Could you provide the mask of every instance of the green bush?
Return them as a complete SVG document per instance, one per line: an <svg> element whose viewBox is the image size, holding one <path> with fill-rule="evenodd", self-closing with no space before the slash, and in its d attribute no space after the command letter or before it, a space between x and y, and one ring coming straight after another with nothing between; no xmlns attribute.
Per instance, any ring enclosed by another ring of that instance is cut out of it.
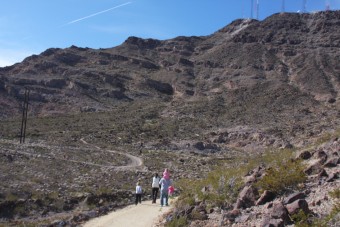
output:
<svg viewBox="0 0 340 227"><path fill-rule="evenodd" d="M312 222L308 219L311 217L307 214L305 214L301 209L299 212L295 214L290 217L294 223L296 227L307 227L311 226Z"/></svg>
<svg viewBox="0 0 340 227"><path fill-rule="evenodd" d="M186 179L182 181L177 181L177 186L181 191L180 197L176 203L176 207L180 209L185 207L194 205L196 200L205 201L206 205L213 206L227 206L232 204L236 201L239 190L243 184L242 178L249 169L248 165L242 165L237 167L231 166L227 167L225 166L219 167L212 171L205 177L201 179L191 180ZM206 188L206 190L202 189Z"/></svg>
<svg viewBox="0 0 340 227"><path fill-rule="evenodd" d="M336 189L328 193L334 199L335 199L334 204L332 210L329 215L319 220L314 220L313 226L319 226L323 227L330 226L335 226L335 224L340 222L340 200L339 202L340 194L340 189Z"/></svg>
<svg viewBox="0 0 340 227"><path fill-rule="evenodd" d="M218 206L229 205L235 202L240 188L243 184L242 178L248 170L247 166L241 167L236 168L230 167L221 167L209 173L207 177L202 181L203 185L208 186L209 190L206 192L198 191L198 196L202 199L209 202L213 203Z"/></svg>
<svg viewBox="0 0 340 227"><path fill-rule="evenodd" d="M178 217L180 218L175 218L169 222L168 222L164 225L167 227L186 227L188 224L188 222L186 218L184 217Z"/></svg>
<svg viewBox="0 0 340 227"><path fill-rule="evenodd" d="M271 164L263 178L260 179L255 185L261 191L268 190L275 193L279 195L284 193L288 191L291 191L298 188L299 184L305 182L307 178L303 170L305 167L301 160L283 159L285 160L278 160Z"/></svg>
<svg viewBox="0 0 340 227"><path fill-rule="evenodd" d="M338 188L330 192L329 193L330 196L335 199L340 199L340 189Z"/></svg>

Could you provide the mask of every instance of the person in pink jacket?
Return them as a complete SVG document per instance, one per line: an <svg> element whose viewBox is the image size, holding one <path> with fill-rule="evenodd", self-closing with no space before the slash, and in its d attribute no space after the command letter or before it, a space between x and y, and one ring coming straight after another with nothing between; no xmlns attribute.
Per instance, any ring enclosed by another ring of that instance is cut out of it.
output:
<svg viewBox="0 0 340 227"><path fill-rule="evenodd" d="M168 206L169 191L169 187L172 185L172 181L170 179L170 174L168 170L169 169L165 169L164 173L163 171L163 176L159 183L160 183L161 187L161 193L160 200L161 206L165 205Z"/></svg>

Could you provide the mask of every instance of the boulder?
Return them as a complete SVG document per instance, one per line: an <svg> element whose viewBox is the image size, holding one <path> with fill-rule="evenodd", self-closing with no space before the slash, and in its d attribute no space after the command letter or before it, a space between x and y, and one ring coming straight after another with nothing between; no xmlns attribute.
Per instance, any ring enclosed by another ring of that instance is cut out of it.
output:
<svg viewBox="0 0 340 227"><path fill-rule="evenodd" d="M281 219L274 219L269 217L271 216L265 216L262 220L260 226L263 227L284 227L284 221Z"/></svg>
<svg viewBox="0 0 340 227"><path fill-rule="evenodd" d="M328 177L327 171L324 169L322 169L318 174L318 178L327 177Z"/></svg>
<svg viewBox="0 0 340 227"><path fill-rule="evenodd" d="M326 182L332 182L337 179L338 179L338 173L331 173L330 175L329 173L328 179L327 177Z"/></svg>
<svg viewBox="0 0 340 227"><path fill-rule="evenodd" d="M327 159L327 155L325 151L321 150L318 150L318 151L314 153L314 157L317 159L319 159L319 162L317 163L323 164L325 163Z"/></svg>
<svg viewBox="0 0 340 227"><path fill-rule="evenodd" d="M260 197L256 202L257 207L258 205L262 205L273 200L275 197L276 196L275 193L271 192L272 191L265 190Z"/></svg>
<svg viewBox="0 0 340 227"><path fill-rule="evenodd" d="M305 151L301 152L298 156L298 158L300 158L304 160L306 160L312 157L312 156L311 152L307 151Z"/></svg>
<svg viewBox="0 0 340 227"><path fill-rule="evenodd" d="M309 210L307 201L303 199L298 199L300 200L297 200L292 203L286 205L286 207L290 215L296 214L301 210L306 214L310 213L310 210Z"/></svg>
<svg viewBox="0 0 340 227"><path fill-rule="evenodd" d="M205 148L204 143L202 142L198 142L193 145L196 149L200 150L204 150Z"/></svg>
<svg viewBox="0 0 340 227"><path fill-rule="evenodd" d="M287 209L284 206L281 202L278 202L274 203L272 208L270 212L270 215L272 219L281 219L285 222L283 223L288 223L290 220Z"/></svg>
<svg viewBox="0 0 340 227"><path fill-rule="evenodd" d="M289 204L299 199L303 199L307 196L302 192L296 192L292 194L285 198L284 197L283 203L284 205Z"/></svg>
<svg viewBox="0 0 340 227"><path fill-rule="evenodd" d="M241 215L241 213L239 209L234 209L230 211L223 215L223 220L228 220L230 222L234 222L236 218L240 215Z"/></svg>
<svg viewBox="0 0 340 227"><path fill-rule="evenodd" d="M237 201L235 205L235 208L237 209L244 208L242 209L248 208L255 205L257 197L258 197L258 192L256 188L252 186L245 186L239 195Z"/></svg>
<svg viewBox="0 0 340 227"><path fill-rule="evenodd" d="M331 167L336 167L339 162L340 158L339 160L339 157L335 157L333 158L332 158L326 161L326 164L325 162L324 167L333 168Z"/></svg>
<svg viewBox="0 0 340 227"><path fill-rule="evenodd" d="M308 175L316 174L320 172L323 169L322 166L323 163L319 161L317 162L313 164L312 164L305 169L304 172Z"/></svg>

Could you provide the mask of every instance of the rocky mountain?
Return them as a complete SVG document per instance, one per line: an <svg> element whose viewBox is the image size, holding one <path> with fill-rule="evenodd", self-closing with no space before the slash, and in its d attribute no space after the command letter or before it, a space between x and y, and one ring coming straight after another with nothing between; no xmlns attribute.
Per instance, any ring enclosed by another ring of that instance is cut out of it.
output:
<svg viewBox="0 0 340 227"><path fill-rule="evenodd" d="M329 11L310 14L285 13L273 15L262 21L244 19L235 21L209 36L191 37L182 36L167 40L143 39L131 36L119 46L106 49L92 49L73 46L65 49L51 48L38 55L30 56L20 63L0 69L0 172L5 173L0 176L0 224L44 223L49 221L51 216L64 220L76 226L88 219L129 204L132 200L131 183L139 180L148 188L149 175L168 167L173 171L173 179L178 182L182 179L199 179L211 172L216 166L231 166L235 169L245 166L269 150L280 152L286 149L297 151L298 161L303 158L308 168L304 170L308 178L301 187L299 201L303 197L314 213L326 213L331 211L327 193L337 194L339 169L340 69L340 11ZM260 192L253 193L254 184L270 171L270 167L260 165L241 179L244 184L232 193L241 200L251 200L251 205L238 205L234 200L221 212L217 209L210 209L200 200L188 210L178 210L178 215L189 214L188 218L198 218L197 226L219 224L242 226L262 223L291 224L291 220L287 220L289 203L281 201L290 195L286 194L270 199L268 204L255 204L261 196ZM30 90L29 116L26 145L17 143L25 89ZM141 156L143 165L128 169L131 156ZM204 185L202 193L209 193L212 185ZM276 205L284 212L284 216L276 216ZM320 204L330 207L319 212Z"/></svg>
<svg viewBox="0 0 340 227"><path fill-rule="evenodd" d="M339 49L340 45L339 22L340 13L336 11L308 14L276 14L262 21L250 20L237 20L211 35L202 37L178 37L164 41L131 37L119 46L107 49L78 48L74 46L65 49L51 48L38 55L30 56L20 63L0 69L0 89L1 117L5 118L20 113L18 107L23 98L24 88L31 90L30 99L34 115L62 114L67 112L92 111L109 111L112 105L118 105L123 102L137 102L144 99L158 99L166 102L175 101L185 103L205 97L212 99L218 97L223 99L222 103L232 109L239 105L244 105L248 109L255 108L276 113L295 111L305 115L337 109L340 69L338 63L340 59Z"/></svg>

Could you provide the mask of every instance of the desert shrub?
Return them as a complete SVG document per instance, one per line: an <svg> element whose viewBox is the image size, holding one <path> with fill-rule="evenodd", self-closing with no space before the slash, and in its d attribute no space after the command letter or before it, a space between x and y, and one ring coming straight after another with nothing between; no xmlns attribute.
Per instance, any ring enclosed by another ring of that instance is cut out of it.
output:
<svg viewBox="0 0 340 227"><path fill-rule="evenodd" d="M17 205L14 210L14 214L21 216L27 216L27 212L24 205Z"/></svg>
<svg viewBox="0 0 340 227"><path fill-rule="evenodd" d="M210 206L228 206L235 202L237 198L238 193L243 183L242 178L249 169L248 165L240 166L236 168L234 166L230 167L222 166L218 167L213 171L212 171L205 177L201 179L191 180L186 179L181 181L177 182L177 186L181 191L180 197L176 203L176 208L182 208L194 205L196 200L206 201L204 202Z"/></svg>
<svg viewBox="0 0 340 227"><path fill-rule="evenodd" d="M331 140L331 139L333 135L333 134L328 132L326 133L325 133L319 137L315 143L315 145L319 145Z"/></svg>
<svg viewBox="0 0 340 227"><path fill-rule="evenodd" d="M334 203L333 207L329 215L321 219L318 219L314 220L313 225L314 226L326 227L327 226L336 226L336 224L340 222L340 200L339 202L340 194L340 189L336 189L330 192L329 191L329 195L335 200Z"/></svg>
<svg viewBox="0 0 340 227"><path fill-rule="evenodd" d="M189 216L189 219L194 220L204 220L204 218L203 214L202 214L199 212L195 210L191 212Z"/></svg>
<svg viewBox="0 0 340 227"><path fill-rule="evenodd" d="M291 191L297 188L299 184L304 182L307 178L303 170L305 167L301 160L284 159L282 160L277 160L270 165L265 174L255 185L257 187L262 191L267 190L271 191L277 194L283 194L286 192Z"/></svg>
<svg viewBox="0 0 340 227"><path fill-rule="evenodd" d="M305 213L301 210L299 212L295 214L290 217L291 219L294 223L296 227L308 227L312 225L312 221L310 219L310 215L309 215Z"/></svg>
<svg viewBox="0 0 340 227"><path fill-rule="evenodd" d="M188 225L188 221L187 221L186 217L178 217L180 218L175 218L165 224L166 227L186 227Z"/></svg>
<svg viewBox="0 0 340 227"><path fill-rule="evenodd" d="M239 190L243 183L242 178L248 170L247 166L239 166L238 168L228 167L221 167L209 173L208 176L201 183L205 186L209 186L207 191L201 191L203 190L198 191L198 196L199 198L212 203L218 206L230 205L236 201Z"/></svg>
<svg viewBox="0 0 340 227"><path fill-rule="evenodd" d="M336 199L340 199L340 189L338 188L336 189L332 190L334 191L329 192L329 194L332 198Z"/></svg>
<svg viewBox="0 0 340 227"><path fill-rule="evenodd" d="M339 218L340 208L340 204L338 200L333 207L332 211L326 216L320 219L318 218L309 216L305 214L301 211L296 215L294 215L291 217L296 227L320 227L337 226L336 224L340 222L340 216Z"/></svg>
<svg viewBox="0 0 340 227"><path fill-rule="evenodd" d="M13 193L8 193L5 198L5 200L10 201L15 201L19 199L19 196Z"/></svg>

